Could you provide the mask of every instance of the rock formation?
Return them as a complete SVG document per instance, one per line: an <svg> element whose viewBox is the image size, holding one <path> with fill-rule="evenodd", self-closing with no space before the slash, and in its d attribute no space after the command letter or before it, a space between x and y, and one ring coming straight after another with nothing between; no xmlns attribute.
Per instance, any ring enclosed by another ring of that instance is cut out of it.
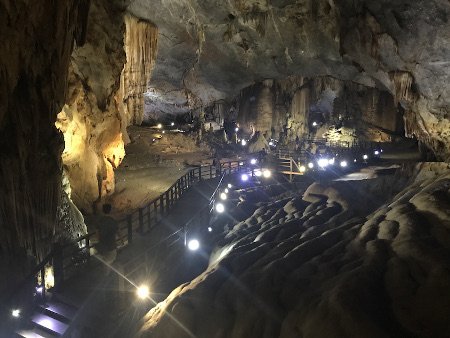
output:
<svg viewBox="0 0 450 338"><path fill-rule="evenodd" d="M0 147L2 151L0 159L0 229L1 233L0 250L0 271L3 277L0 283L0 289L13 286L17 278L29 272L22 259L26 254L40 258L47 254L56 235L60 234L63 228L58 226L57 209L61 201L61 153L64 147L62 137L54 125L57 115L63 108L67 85L67 73L73 45L75 40L77 46L82 45L85 39L89 1L74 1L70 0L29 2L2 0L0 4Z"/></svg>
<svg viewBox="0 0 450 338"><path fill-rule="evenodd" d="M240 200L240 204L230 211L231 218L222 217L211 225L220 233L215 239L216 246L207 270L191 282L180 286L146 315L138 337L286 337L449 337L448 317L450 313L449 232L449 187L450 177L448 164L426 164L415 169L409 182L407 171L362 181L346 181L297 185L290 194L280 185L235 191L229 198Z"/></svg>
<svg viewBox="0 0 450 338"><path fill-rule="evenodd" d="M390 110L398 108L397 102L405 112L407 135L416 137L428 145L442 159L449 157L449 106L447 49L450 28L447 20L450 10L448 2L440 0L426 1L378 1L372 0L268 1L234 0L218 5L216 1L175 0L168 3L161 0L150 2L139 0L130 4L129 11L140 18L154 22L159 29L158 54L150 85L152 96L146 109L153 113L181 112L207 106L220 99L231 101L243 88L266 79L282 80L292 75L309 77L328 76L377 89L380 93L387 92L395 98ZM299 123L293 127L300 131L303 127Z"/></svg>

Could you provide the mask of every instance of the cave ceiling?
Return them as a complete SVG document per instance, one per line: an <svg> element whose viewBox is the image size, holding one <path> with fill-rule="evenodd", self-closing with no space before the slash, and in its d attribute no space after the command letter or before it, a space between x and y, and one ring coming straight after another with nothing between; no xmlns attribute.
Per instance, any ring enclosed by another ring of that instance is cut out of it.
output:
<svg viewBox="0 0 450 338"><path fill-rule="evenodd" d="M176 113L208 105L217 100L233 98L242 88L264 79L271 78L279 79L294 75L309 77L327 75L395 93L392 72L409 72L414 80L414 89L423 100L421 104L436 115L448 118L450 96L448 82L450 74L450 29L448 21L450 6L447 0L415 1L397 0L290 0L137 0L128 5L128 11L135 16L153 22L159 29L157 58L152 74L146 99L147 108L156 112Z"/></svg>

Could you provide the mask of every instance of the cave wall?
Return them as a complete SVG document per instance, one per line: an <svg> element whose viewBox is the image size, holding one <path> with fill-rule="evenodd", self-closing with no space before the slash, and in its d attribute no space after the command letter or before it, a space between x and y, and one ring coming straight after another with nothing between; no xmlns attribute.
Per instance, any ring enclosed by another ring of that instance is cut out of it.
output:
<svg viewBox="0 0 450 338"><path fill-rule="evenodd" d="M20 260L27 255L41 258L49 251L52 241L63 229L59 228L57 213L61 195L61 153L63 149L63 138L54 125L57 115L61 110L65 100L67 85L67 73L74 41L80 46L84 41L89 1L62 0L57 2L44 0L37 2L0 0L0 190L0 229L1 233L0 250L0 272L3 276L0 283L0 289L14 285L15 281L26 273L29 266Z"/></svg>
<svg viewBox="0 0 450 338"><path fill-rule="evenodd" d="M296 77L291 77L281 80L266 80L245 88L236 99L238 110L237 120L245 132L250 133L252 128L270 137L286 139L287 142L294 141L297 137L307 137L312 135L310 112L323 114L328 122L314 135L321 138L324 132L331 126L343 123L346 127L353 128L361 139L376 141L389 141L392 134L397 133L402 126L399 122L400 113L395 104L395 97L387 91L382 91L376 88L364 86L350 81L344 81L329 77L316 77L312 78ZM330 93L334 95L325 104L323 100L324 95Z"/></svg>
<svg viewBox="0 0 450 338"><path fill-rule="evenodd" d="M65 147L62 157L64 166L69 179L72 191L72 199L77 206L88 212L96 211L94 203L114 191L114 170L121 162L125 155L124 146L124 141L127 137L126 132L127 120L119 111L119 105L116 100L116 94L119 88L120 76L125 61L124 42L124 36L125 28L123 16L123 8L120 2L113 2L105 0L94 0L90 9L85 45L73 49L69 71L69 86L65 105L59 114L56 126L64 133Z"/></svg>

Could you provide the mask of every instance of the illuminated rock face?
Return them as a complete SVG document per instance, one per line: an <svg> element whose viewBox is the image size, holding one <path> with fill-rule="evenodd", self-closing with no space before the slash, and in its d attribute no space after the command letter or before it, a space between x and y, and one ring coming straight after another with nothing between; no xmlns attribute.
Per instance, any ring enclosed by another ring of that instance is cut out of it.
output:
<svg viewBox="0 0 450 338"><path fill-rule="evenodd" d="M57 115L63 108L67 85L67 72L74 40L80 46L84 41L88 10L88 1L74 1L68 0L31 2L1 0L0 8L0 146L2 150L0 158L0 271L2 275L0 289L17 285L14 279L28 273L27 266L20 261L26 254L42 258L50 250L52 241L64 230L57 221L57 209L61 202L61 153L63 149L62 137L54 125Z"/></svg>
<svg viewBox="0 0 450 338"><path fill-rule="evenodd" d="M114 170L120 163L125 155L124 144L127 122L124 117L120 115L115 96L119 88L119 81L125 58L123 44L124 28L122 11L107 1L96 1L91 4L90 16L85 45L74 50L69 71L69 87L65 106L59 114L56 125L64 134L65 147L62 155L63 163L70 181L72 189L72 199L76 205L88 212L93 211L93 202L97 201L114 191Z"/></svg>
<svg viewBox="0 0 450 338"><path fill-rule="evenodd" d="M232 100L242 89L266 79L284 79L292 75L315 77L330 76L390 93L394 98L394 109L399 103L405 110L407 134L416 136L427 144L443 159L450 155L449 122L448 112L450 100L448 56L449 34L448 18L450 11L448 2L437 0L428 1L350 0L331 1L327 0L273 1L236 0L223 2L212 0L170 1L170 5L162 0L151 1L139 0L130 4L129 11L135 15L154 22L159 29L158 54L150 85L152 95L147 98L149 113L180 112L209 105L220 99ZM297 133L302 131L301 121L293 121ZM289 107L278 105L275 110L288 112Z"/></svg>

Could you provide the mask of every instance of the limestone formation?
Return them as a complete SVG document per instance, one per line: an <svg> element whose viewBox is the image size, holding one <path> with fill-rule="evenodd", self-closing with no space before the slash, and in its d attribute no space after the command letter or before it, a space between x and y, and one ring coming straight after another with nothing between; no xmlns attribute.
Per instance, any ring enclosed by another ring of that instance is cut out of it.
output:
<svg viewBox="0 0 450 338"><path fill-rule="evenodd" d="M226 230L215 238L216 247L212 254L208 269L191 282L178 287L166 299L148 312L138 336L143 337L214 337L218 338L259 337L448 337L450 333L448 318L450 314L450 298L447 293L450 286L448 221L450 208L448 194L450 177L448 164L425 164L416 168L413 181L408 181L406 171L391 176L385 175L369 180L306 184L300 182L290 194L280 185L237 191L230 198L240 198L241 206L230 210L230 221L217 220L212 226L219 231ZM251 217L239 217L246 212ZM247 209L243 214L239 209Z"/></svg>

